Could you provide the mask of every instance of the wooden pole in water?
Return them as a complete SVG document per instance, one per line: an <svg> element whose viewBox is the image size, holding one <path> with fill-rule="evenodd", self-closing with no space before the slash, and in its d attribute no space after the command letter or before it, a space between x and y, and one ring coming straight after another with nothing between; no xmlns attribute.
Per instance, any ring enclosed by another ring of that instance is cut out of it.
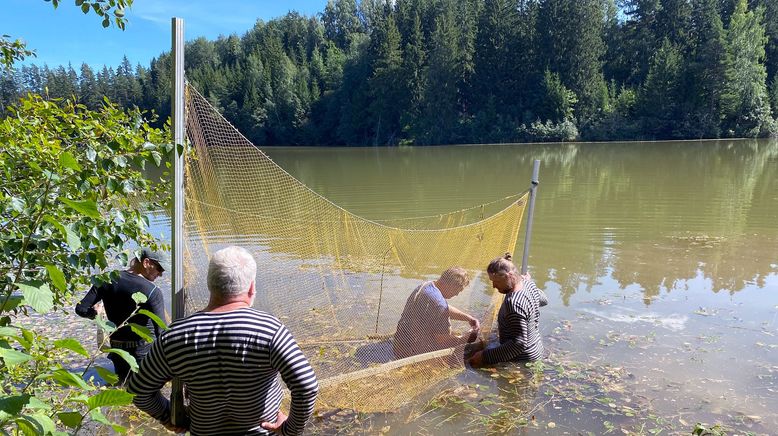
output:
<svg viewBox="0 0 778 436"><path fill-rule="evenodd" d="M172 105L173 150L172 154L173 170L173 211L171 223L172 251L172 292L171 299L173 320L183 318L185 311L185 301L183 271L183 234L184 188L185 121L185 103L184 52L184 24L183 19L173 17L172 23L173 90ZM183 399L183 385L178 378L173 380L171 396L171 419L173 424L179 426L188 426Z"/></svg>
<svg viewBox="0 0 778 436"><path fill-rule="evenodd" d="M538 178L539 172L540 160L535 159L533 165L533 169L531 182L531 186L529 192L529 208L527 220L526 231L522 261L521 274L523 275L527 273L528 265L529 250L532 228L536 195L536 190L539 183Z"/></svg>

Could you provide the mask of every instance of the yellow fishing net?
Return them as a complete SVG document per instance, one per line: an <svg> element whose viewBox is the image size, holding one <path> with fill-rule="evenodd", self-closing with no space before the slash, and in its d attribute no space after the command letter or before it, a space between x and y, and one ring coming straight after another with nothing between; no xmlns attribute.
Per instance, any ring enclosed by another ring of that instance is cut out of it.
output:
<svg viewBox="0 0 778 436"><path fill-rule="evenodd" d="M472 284L448 303L480 319L487 336L499 301L484 272L489 260L514 250L527 197L525 193L442 215L379 221L361 218L321 197L281 168L230 125L193 87L187 87L186 97L188 152L185 171L185 281L187 314L200 309L208 303L206 276L209 254L228 245L239 245L251 251L258 263L256 308L275 314L290 329L313 366L322 387L318 407L342 407L366 412L393 410L414 397L419 392L463 369L463 346L396 360L392 353L392 337L408 296L422 281L433 280L452 265L468 269ZM465 332L470 327L462 321L452 321L452 331Z"/></svg>

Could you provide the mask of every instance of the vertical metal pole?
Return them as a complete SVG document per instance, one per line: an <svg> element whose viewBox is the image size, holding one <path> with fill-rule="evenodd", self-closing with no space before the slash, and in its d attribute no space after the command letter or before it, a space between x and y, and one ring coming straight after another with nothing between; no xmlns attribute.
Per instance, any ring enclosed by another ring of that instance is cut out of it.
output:
<svg viewBox="0 0 778 436"><path fill-rule="evenodd" d="M173 150L172 154L173 170L173 182L172 191L173 195L172 234L172 314L173 320L182 318L185 313L185 301L183 271L183 238L184 182L185 125L185 107L184 103L185 95L184 66L184 24L183 19L173 17L172 22L173 93L172 106ZM183 398L183 386L179 379L174 379L171 394L171 419L174 425L186 427L186 417Z"/></svg>
<svg viewBox="0 0 778 436"><path fill-rule="evenodd" d="M526 229L526 233L522 261L521 274L523 275L527 273L528 265L529 249L532 229L536 194L536 190L539 183L538 178L539 172L540 160L534 160L530 191L529 194L529 208Z"/></svg>

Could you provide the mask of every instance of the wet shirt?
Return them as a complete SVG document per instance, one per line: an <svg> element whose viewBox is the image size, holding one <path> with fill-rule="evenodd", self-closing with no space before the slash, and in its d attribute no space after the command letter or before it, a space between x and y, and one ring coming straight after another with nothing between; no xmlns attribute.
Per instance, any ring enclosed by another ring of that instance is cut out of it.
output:
<svg viewBox="0 0 778 436"><path fill-rule="evenodd" d="M433 282L426 282L415 289L409 297L399 320L394 340L394 353L396 357L401 358L432 351L437 349L434 339L435 335L450 335L449 307L447 302Z"/></svg>
<svg viewBox="0 0 778 436"><path fill-rule="evenodd" d="M525 281L522 289L506 294L498 314L498 329L500 345L495 348L488 349L483 352L483 360L485 364L493 364L499 362L536 360L542 357L545 351L542 342L539 330L540 307L545 306L548 302L544 293L531 281Z"/></svg>
<svg viewBox="0 0 778 436"><path fill-rule="evenodd" d="M271 434L260 426L262 421L275 422L283 395L278 374L292 393L289 417L281 429L285 435L302 434L307 420L311 417L318 390L318 382L310 365L287 328L275 317L252 308L245 308L227 312L198 312L173 323L152 346L151 351L142 362L138 373L130 378L127 390L135 395L134 402L136 406L162 422L170 419L170 403L159 391L173 377L179 377L185 384L189 402L190 431L192 435Z"/></svg>
<svg viewBox="0 0 778 436"><path fill-rule="evenodd" d="M147 298L146 303L141 303L140 307L157 315L160 319L164 319L164 298L160 289L150 281L139 275L123 270L117 279L97 287L93 286L83 299L76 305L75 310L79 316L94 319L97 313L94 307L98 302L103 301L107 318L117 326L125 322L136 308L136 304L132 297L135 292L142 292ZM119 341L143 341L143 339L132 331L130 326L125 326L111 334L111 339ZM161 335L161 328L146 315L137 314L128 321L139 325L145 326L157 336Z"/></svg>

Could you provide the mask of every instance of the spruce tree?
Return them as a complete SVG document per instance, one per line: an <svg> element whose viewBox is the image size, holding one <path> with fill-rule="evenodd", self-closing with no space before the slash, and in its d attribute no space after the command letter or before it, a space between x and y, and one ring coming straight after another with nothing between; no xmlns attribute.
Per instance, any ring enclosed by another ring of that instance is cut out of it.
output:
<svg viewBox="0 0 778 436"><path fill-rule="evenodd" d="M654 139L669 139L675 137L678 120L681 115L679 98L684 74L683 65L684 58L677 46L672 43L667 37L651 60L648 75L639 93L639 114L642 118L644 132L647 138Z"/></svg>
<svg viewBox="0 0 778 436"><path fill-rule="evenodd" d="M603 38L603 23L604 19L603 4L602 0L582 0L573 2L565 0L546 0L542 5L539 18L538 33L542 35L540 49L545 58L544 67L550 71L558 73L564 85L570 88L579 98L576 111L580 125L584 127L597 119L607 104L607 90L603 75L603 58L605 50Z"/></svg>
<svg viewBox="0 0 778 436"><path fill-rule="evenodd" d="M766 84L767 75L764 63L766 38L762 24L763 9L748 12L746 0L739 0L732 13L729 27L726 32L726 56L724 62L724 84L721 100L724 132L727 136L754 137L770 133L773 127Z"/></svg>
<svg viewBox="0 0 778 436"><path fill-rule="evenodd" d="M721 94L724 81L724 56L725 50L724 31L718 8L717 0L699 0L693 4L690 34L691 44L691 52L688 64L688 72L684 85L684 117L681 134L687 138L715 138L720 136L721 106Z"/></svg>
<svg viewBox="0 0 778 436"><path fill-rule="evenodd" d="M99 108L102 103L102 95L99 94L96 79L94 73L89 65L83 62L80 69L79 86L79 101L87 106L91 111Z"/></svg>

